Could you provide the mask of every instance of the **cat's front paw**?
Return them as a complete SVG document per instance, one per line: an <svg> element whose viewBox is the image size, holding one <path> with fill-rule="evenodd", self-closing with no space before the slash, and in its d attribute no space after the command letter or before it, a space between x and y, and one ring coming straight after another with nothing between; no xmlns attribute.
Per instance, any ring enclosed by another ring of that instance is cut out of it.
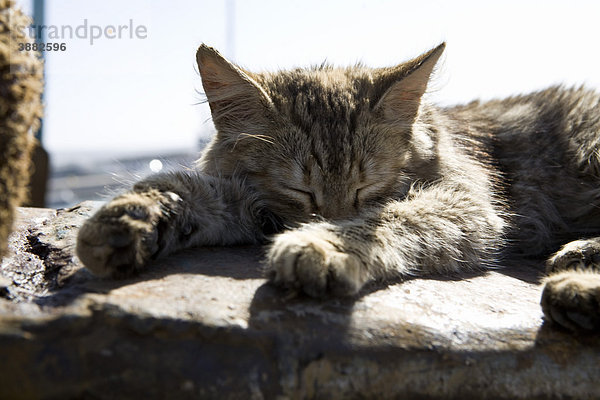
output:
<svg viewBox="0 0 600 400"><path fill-rule="evenodd" d="M597 238L590 239L578 240L570 242L565 245L557 252L549 258L546 264L546 272L550 274L568 270L593 270L600 271L600 240Z"/></svg>
<svg viewBox="0 0 600 400"><path fill-rule="evenodd" d="M542 309L546 319L561 326L574 331L591 331L600 329L600 274L587 271L568 271L552 275L546 279L541 301Z"/></svg>
<svg viewBox="0 0 600 400"><path fill-rule="evenodd" d="M267 259L268 276L273 283L279 286L303 292L313 297L325 297L329 295L340 296L348 296L356 294L364 284L367 279L367 274L365 266L356 256L340 251L326 236L300 230L288 232L278 235L268 252Z"/></svg>
<svg viewBox="0 0 600 400"><path fill-rule="evenodd" d="M123 277L139 270L160 250L159 235L159 223L165 216L165 209L172 203L178 200L177 195L170 193L161 193L157 191L149 191L140 193L133 192L125 194L114 199L101 208L98 212L83 224L78 233L77 246L77 254L79 258L88 269L96 275L101 276Z"/></svg>

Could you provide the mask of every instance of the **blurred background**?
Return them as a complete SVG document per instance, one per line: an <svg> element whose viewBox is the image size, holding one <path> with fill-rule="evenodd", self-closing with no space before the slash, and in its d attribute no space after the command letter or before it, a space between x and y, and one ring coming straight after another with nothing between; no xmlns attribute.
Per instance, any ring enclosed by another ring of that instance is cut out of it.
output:
<svg viewBox="0 0 600 400"><path fill-rule="evenodd" d="M153 172L190 166L214 132L207 104L201 104L201 82L195 64L195 49L203 42L217 48L230 59L251 70L270 70L328 62L339 66L360 61L371 66L393 65L417 55L443 41L447 41L447 50L430 94L432 100L445 105L526 92L559 83L600 87L600 54L597 49L600 2L584 1L519 1L486 2L471 0L446 1L326 0L283 1L279 0L102 0L17 0L24 10L38 18L33 25L46 26L43 42L67 44L64 51L45 52L46 70L45 112L41 141L49 156L49 176L44 205L55 208L71 206L83 200L104 199L136 180ZM92 24L112 34L92 39ZM124 26L120 37L114 37L119 26ZM70 37L68 27L80 35Z"/></svg>

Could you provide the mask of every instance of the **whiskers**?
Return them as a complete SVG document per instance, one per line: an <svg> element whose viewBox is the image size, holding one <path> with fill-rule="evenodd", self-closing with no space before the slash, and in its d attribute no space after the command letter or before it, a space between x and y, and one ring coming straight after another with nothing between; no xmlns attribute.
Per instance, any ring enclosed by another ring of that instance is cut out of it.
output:
<svg viewBox="0 0 600 400"><path fill-rule="evenodd" d="M271 136L259 134L241 133L237 136L237 138L233 146L235 149L235 147L241 140L248 139L256 139L274 145L275 143L274 139Z"/></svg>

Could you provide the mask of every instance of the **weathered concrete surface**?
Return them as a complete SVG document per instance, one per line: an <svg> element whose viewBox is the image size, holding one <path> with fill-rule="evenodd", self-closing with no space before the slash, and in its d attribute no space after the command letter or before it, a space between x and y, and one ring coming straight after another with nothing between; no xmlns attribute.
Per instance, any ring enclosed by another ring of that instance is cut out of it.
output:
<svg viewBox="0 0 600 400"><path fill-rule="evenodd" d="M386 287L372 287L354 299L317 301L302 297L292 298L267 284L260 274L260 247L208 248L185 252L160 262L135 279L116 281L97 279L85 271L73 256L74 233L93 205L85 204L70 211L21 209L17 232L11 237L10 252L0 271L0 398L179 399L195 398L284 399L390 398L457 399L600 398L600 340L595 336L573 335L544 325L538 303L541 289L536 270L529 266L452 279L437 278L405 280Z"/></svg>

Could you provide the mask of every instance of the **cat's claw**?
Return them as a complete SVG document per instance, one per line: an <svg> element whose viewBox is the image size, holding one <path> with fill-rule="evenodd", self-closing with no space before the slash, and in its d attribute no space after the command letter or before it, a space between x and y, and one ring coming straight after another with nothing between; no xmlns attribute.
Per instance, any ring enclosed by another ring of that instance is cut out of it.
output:
<svg viewBox="0 0 600 400"><path fill-rule="evenodd" d="M546 272L550 274L568 270L593 270L600 271L600 241L596 238L592 239L588 239L572 241L563 246L559 251L549 258L546 264Z"/></svg>
<svg viewBox="0 0 600 400"><path fill-rule="evenodd" d="M80 229L77 241L77 254L79 258L88 269L97 276L106 277L106 276L119 277L127 276L141 269L159 250L159 240L158 223L164 215L164 209L159 193L137 193L133 192L119 196L104 206L91 218L84 223Z"/></svg>
<svg viewBox="0 0 600 400"><path fill-rule="evenodd" d="M268 252L267 259L268 277L274 284L285 288L303 292L312 297L323 298L331 295L336 296L351 296L358 292L366 280L365 267L356 257L350 254L337 251L333 245L326 240L311 235L305 232L296 232L292 231L278 235Z"/></svg>
<svg viewBox="0 0 600 400"><path fill-rule="evenodd" d="M600 329L600 274L582 271L567 271L552 275L546 279L541 301L542 309L547 320L573 331L590 331Z"/></svg>

